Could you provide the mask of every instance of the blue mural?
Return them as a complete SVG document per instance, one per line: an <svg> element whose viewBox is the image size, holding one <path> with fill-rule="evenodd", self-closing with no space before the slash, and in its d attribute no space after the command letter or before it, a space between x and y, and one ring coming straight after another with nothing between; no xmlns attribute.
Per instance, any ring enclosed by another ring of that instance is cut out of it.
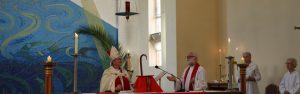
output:
<svg viewBox="0 0 300 94"><path fill-rule="evenodd" d="M54 73L54 94L59 94L72 92L73 86L73 57L70 55L73 53L74 39L74 32L79 28L88 24L83 9L69 0L0 0L0 93L15 94L40 94L44 93L44 74L42 61L43 63L49 54L52 56L54 61L58 63L55 68ZM99 80L104 69L92 37L83 35L79 35L79 53L81 54L79 58L78 90L81 92L97 92L99 88ZM99 21L113 38L117 42L117 29L109 24L99 19Z"/></svg>

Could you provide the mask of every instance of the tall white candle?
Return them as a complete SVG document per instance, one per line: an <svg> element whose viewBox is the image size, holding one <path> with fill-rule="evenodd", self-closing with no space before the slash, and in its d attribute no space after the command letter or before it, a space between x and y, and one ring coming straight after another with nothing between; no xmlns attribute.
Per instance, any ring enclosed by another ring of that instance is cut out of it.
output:
<svg viewBox="0 0 300 94"><path fill-rule="evenodd" d="M228 53L228 55L232 55L231 50L232 49L231 46L231 39L229 37L227 41L228 41L228 47L227 45L228 49L227 55Z"/></svg>
<svg viewBox="0 0 300 94"><path fill-rule="evenodd" d="M52 60L51 56L48 56L47 59L47 63L52 62Z"/></svg>
<svg viewBox="0 0 300 94"><path fill-rule="evenodd" d="M240 55L239 52L239 48L237 46L234 51L234 55L233 56L237 58L235 59L238 59Z"/></svg>
<svg viewBox="0 0 300 94"><path fill-rule="evenodd" d="M76 56L78 53L78 35L79 34L75 33L75 45L74 50L75 48L74 53Z"/></svg>
<svg viewBox="0 0 300 94"><path fill-rule="evenodd" d="M222 60L222 51L223 50L219 49L219 62L221 66Z"/></svg>

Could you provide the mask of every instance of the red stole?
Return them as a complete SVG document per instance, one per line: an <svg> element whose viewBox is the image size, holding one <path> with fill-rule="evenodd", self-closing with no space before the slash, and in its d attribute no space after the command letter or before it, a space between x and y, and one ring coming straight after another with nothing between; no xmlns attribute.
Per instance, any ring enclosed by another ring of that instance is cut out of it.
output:
<svg viewBox="0 0 300 94"><path fill-rule="evenodd" d="M115 87L118 87L116 86L121 85L122 87L122 90L132 90L130 88L130 84L129 79L124 76L122 76L123 84L124 85L123 87L122 84L120 76L118 76L115 81ZM122 70L120 70L121 72L122 74Z"/></svg>
<svg viewBox="0 0 300 94"><path fill-rule="evenodd" d="M191 79L195 78L197 72L200 65L198 64L199 63L195 64L190 78L189 86L189 90L192 90L190 91L195 90L193 88L193 84L195 83L191 83ZM184 80L184 85L183 86L185 87L186 80L188 73L190 69L190 67L185 71Z"/></svg>

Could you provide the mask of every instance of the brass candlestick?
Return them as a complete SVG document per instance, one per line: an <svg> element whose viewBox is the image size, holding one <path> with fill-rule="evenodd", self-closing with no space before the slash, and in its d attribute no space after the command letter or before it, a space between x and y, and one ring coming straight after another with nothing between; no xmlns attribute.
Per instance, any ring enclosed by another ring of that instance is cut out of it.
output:
<svg viewBox="0 0 300 94"><path fill-rule="evenodd" d="M57 63L51 62L45 62L44 64L45 78L45 94L52 94L53 92L53 69L56 64Z"/></svg>
<svg viewBox="0 0 300 94"><path fill-rule="evenodd" d="M237 64L237 65L240 69L240 76L241 86L241 90L243 94L246 94L246 69L248 65L246 64Z"/></svg>
<svg viewBox="0 0 300 94"><path fill-rule="evenodd" d="M222 64L217 65L219 66L219 74L220 76L219 83L223 82L222 81Z"/></svg>

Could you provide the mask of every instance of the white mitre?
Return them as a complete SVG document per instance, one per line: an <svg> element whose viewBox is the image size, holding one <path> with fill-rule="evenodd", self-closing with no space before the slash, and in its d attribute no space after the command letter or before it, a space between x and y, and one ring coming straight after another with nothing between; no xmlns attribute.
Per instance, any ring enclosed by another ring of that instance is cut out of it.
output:
<svg viewBox="0 0 300 94"><path fill-rule="evenodd" d="M113 46L112 46L108 54L112 62L114 59L121 57L120 56L118 50Z"/></svg>

